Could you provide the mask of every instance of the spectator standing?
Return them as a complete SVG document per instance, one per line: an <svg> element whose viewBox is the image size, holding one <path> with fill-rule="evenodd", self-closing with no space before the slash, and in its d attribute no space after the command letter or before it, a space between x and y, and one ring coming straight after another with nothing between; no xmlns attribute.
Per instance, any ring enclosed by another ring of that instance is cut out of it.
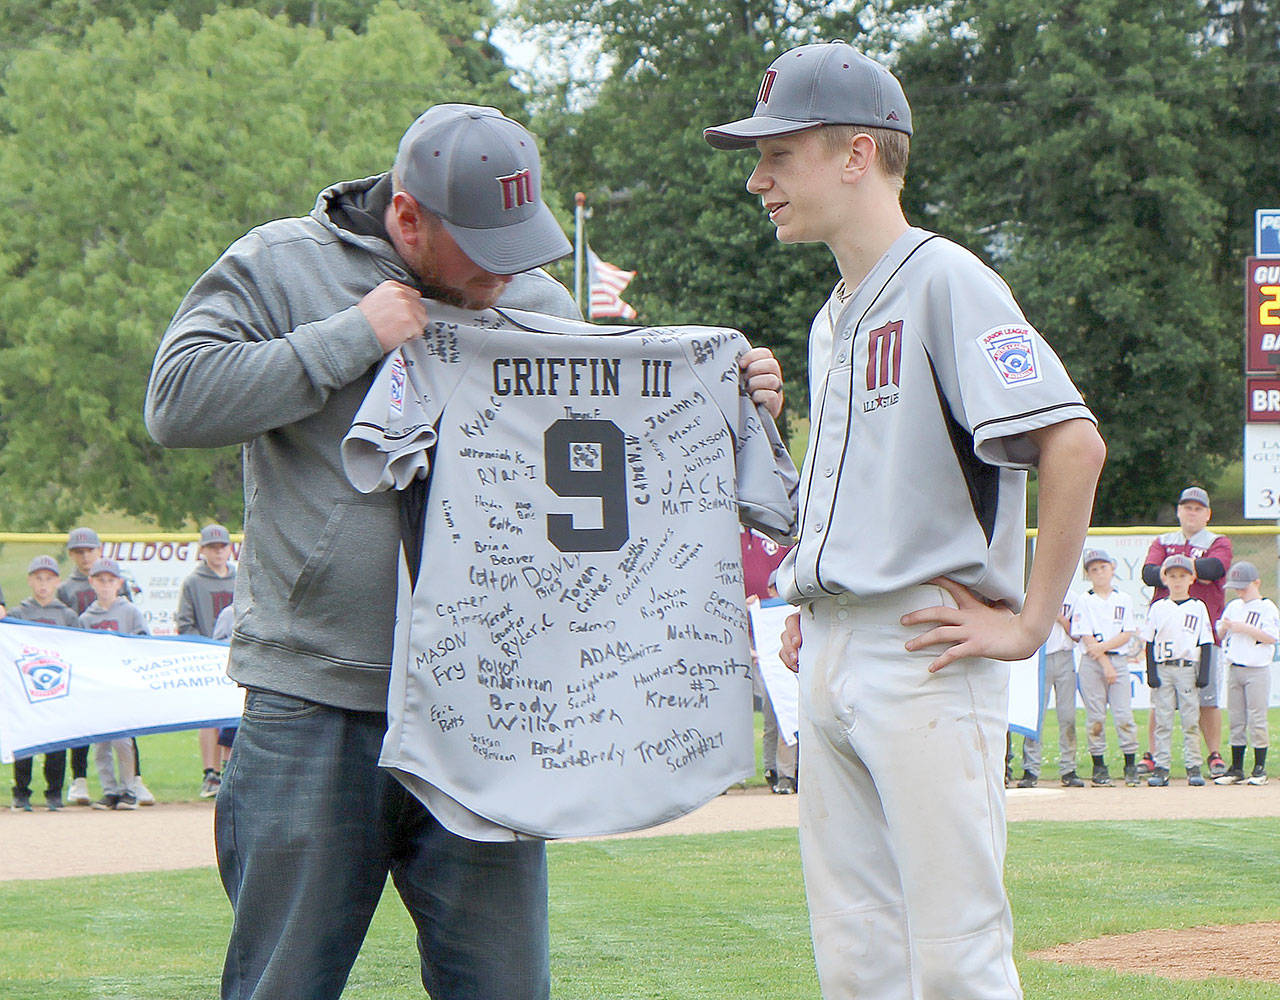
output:
<svg viewBox="0 0 1280 1000"><path fill-rule="evenodd" d="M1041 713L1042 719L1047 708L1049 696L1053 693L1059 736L1059 752L1058 765L1062 787L1084 787L1084 782L1077 773L1076 693L1077 687L1075 640L1070 631L1076 598L1069 592L1065 597L1045 645ZM1041 740L1031 737L1024 737L1022 751L1023 776L1017 782L1017 788L1036 787L1041 771L1042 759Z"/></svg>
<svg viewBox="0 0 1280 1000"><path fill-rule="evenodd" d="M89 568L88 577L97 597L80 616L80 627L92 630L109 631L127 635L148 635L149 630L140 611L118 593L124 578L119 565L114 559L99 559ZM94 745L95 761L103 791L103 797L92 805L96 810L136 809L138 801L131 785L135 776L135 744L131 738L121 738ZM113 751L118 771L113 765Z"/></svg>
<svg viewBox="0 0 1280 1000"><path fill-rule="evenodd" d="M200 562L183 583L176 618L177 630L180 635L198 635L211 639L219 615L233 604L236 570L230 563L231 541L229 531L222 525L214 523L205 526L201 531L199 552ZM224 748L219 745L219 731L215 726L199 730L199 746L202 760L203 774L199 793L202 798L216 797L221 784L222 766L225 759Z"/></svg>
<svg viewBox="0 0 1280 1000"><path fill-rule="evenodd" d="M1091 589L1077 599L1071 630L1079 639L1083 654L1079 669L1079 686L1086 713L1087 744L1093 765L1091 780L1094 786L1109 786L1113 784L1105 759L1106 745L1105 722L1109 705L1124 764L1124 779L1127 786L1138 785L1136 765L1137 739L1131 704L1131 689L1126 655L1122 652L1135 634L1132 598L1112 586L1116 560L1102 549L1090 549L1084 553L1084 570L1092 585Z"/></svg>
<svg viewBox="0 0 1280 1000"><path fill-rule="evenodd" d="M1153 750L1154 766L1148 785L1167 786L1170 771L1173 716L1176 707L1181 717L1184 737L1184 758L1189 786L1203 786L1205 782L1201 768L1198 689L1208 682L1209 666L1213 644L1211 623L1204 603L1188 595L1195 576L1194 563L1188 556L1170 555L1163 561L1160 576L1169 596L1152 604L1139 634L1145 643L1147 681L1152 690L1152 712L1155 722Z"/></svg>
<svg viewBox="0 0 1280 1000"><path fill-rule="evenodd" d="M1280 635L1280 612L1274 602L1261 596L1259 572L1252 563L1240 561L1231 566L1225 579L1225 588L1237 590L1238 596L1228 604L1217 624L1217 633L1222 642L1223 656L1228 664L1228 710L1230 725L1231 764L1226 772L1215 779L1215 784L1234 784L1243 781L1251 785L1267 784L1266 760L1269 743L1268 713L1271 681L1270 667ZM1254 752L1254 766L1248 779L1243 772L1246 748L1251 745Z"/></svg>
<svg viewBox="0 0 1280 1000"><path fill-rule="evenodd" d="M25 599L8 614L14 619L72 628L79 627L79 616L55 596L60 580L60 571L56 559L48 555L40 555L32 559L28 566L27 577L32 596ZM66 768L66 750L59 750L44 755L45 798L48 809L57 810L63 807L63 792ZM13 810L18 811L32 811L30 806L33 757L14 761ZM0 594L0 605L4 600Z"/></svg>
<svg viewBox="0 0 1280 1000"><path fill-rule="evenodd" d="M1193 559L1196 578L1190 589L1190 596L1203 602L1213 623L1221 619L1225 603L1224 577L1232 559L1231 539L1207 529L1212 513L1209 494L1201 487L1189 486L1180 493L1176 509L1179 529L1159 536L1151 543L1142 568L1142 582L1154 589L1152 603L1168 596L1168 590L1160 579L1160 567L1169 555L1182 555ZM1220 776L1228 769L1219 751L1221 743L1221 712L1219 706L1221 682L1221 649L1216 643L1211 654L1210 672L1207 684L1199 690L1200 707L1200 727L1207 749L1206 765L1212 778ZM1153 712L1149 725L1149 740L1154 738L1155 716Z"/></svg>

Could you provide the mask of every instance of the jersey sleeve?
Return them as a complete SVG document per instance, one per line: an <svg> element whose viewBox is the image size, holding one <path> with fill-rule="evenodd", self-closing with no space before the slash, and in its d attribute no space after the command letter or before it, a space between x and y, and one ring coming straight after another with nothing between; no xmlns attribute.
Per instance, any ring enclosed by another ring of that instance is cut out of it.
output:
<svg viewBox="0 0 1280 1000"><path fill-rule="evenodd" d="M1146 643L1152 643L1155 638L1158 626L1158 619L1159 613L1157 605L1153 605L1149 610L1147 615L1144 621L1139 628L1137 633L1139 638Z"/></svg>
<svg viewBox="0 0 1280 1000"><path fill-rule="evenodd" d="M456 382L456 378L442 378L442 369L452 370L462 367L431 356L422 339L409 341L386 356L341 445L342 462L348 479L357 490L367 493L406 488L415 478L426 478L430 468L430 456L437 439L436 425L449 390Z"/></svg>
<svg viewBox="0 0 1280 1000"><path fill-rule="evenodd" d="M1023 315L1004 280L966 251L953 245L942 249L930 282L931 315L925 338L935 375L955 419L973 436L975 456L991 465L1022 469L1034 467L1040 456L1026 433L1078 417L1097 423L1054 351Z"/></svg>
<svg viewBox="0 0 1280 1000"><path fill-rule="evenodd" d="M1121 606L1123 610L1119 630L1121 632L1131 632L1135 631L1135 618L1132 601L1126 593L1118 592L1122 594Z"/></svg>
<svg viewBox="0 0 1280 1000"><path fill-rule="evenodd" d="M1196 645L1213 644L1214 640L1213 626L1210 620L1210 615L1207 606L1202 602L1196 602L1200 604L1201 613L1199 634L1196 640Z"/></svg>
<svg viewBox="0 0 1280 1000"><path fill-rule="evenodd" d="M751 347L743 335L734 330L712 330L707 337L682 341L686 359L695 375L716 401L732 433L735 452L735 490L741 522L780 542L791 543L797 529L799 476L770 414L752 401L741 379L738 360Z"/></svg>

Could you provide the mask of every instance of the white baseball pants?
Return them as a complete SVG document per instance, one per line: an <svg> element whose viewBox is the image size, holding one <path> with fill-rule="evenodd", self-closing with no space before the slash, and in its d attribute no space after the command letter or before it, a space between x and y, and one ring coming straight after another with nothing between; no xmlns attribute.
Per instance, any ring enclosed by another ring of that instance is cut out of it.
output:
<svg viewBox="0 0 1280 1000"><path fill-rule="evenodd" d="M939 649L908 654L903 643L925 629L901 627L898 619L908 611L955 602L935 586L917 586L859 603L844 597L817 602L803 611L800 663L800 842L818 973L824 1000L1020 1000L1022 993L1012 958L1012 917L1002 880L1006 846L1003 763L1008 701L1008 664L982 659L961 660L932 675L927 668Z"/></svg>

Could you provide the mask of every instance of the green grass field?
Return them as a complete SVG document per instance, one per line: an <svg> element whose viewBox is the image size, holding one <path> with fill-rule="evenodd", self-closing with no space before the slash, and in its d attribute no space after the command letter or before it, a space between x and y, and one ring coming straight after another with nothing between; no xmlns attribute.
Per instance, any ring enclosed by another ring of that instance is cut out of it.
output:
<svg viewBox="0 0 1280 1000"><path fill-rule="evenodd" d="M817 999L794 831L773 831L552 845L550 849L553 994L559 1000L734 1000L751 997L791 1000ZM1280 919L1273 874L1280 865L1280 831L1272 819L1125 823L1022 823L1011 826L1008 880L1017 931L1017 957L1028 999L1280 1000L1280 986L1228 981L1174 982L1152 975L1121 975L1028 959L1025 953L1057 943L1141 929ZM229 910L213 868L190 871L0 884L6 933L0 936L0 997L6 1000L186 1000L214 996L229 922ZM372 1000L420 996L412 927L393 892L387 891L344 996Z"/></svg>

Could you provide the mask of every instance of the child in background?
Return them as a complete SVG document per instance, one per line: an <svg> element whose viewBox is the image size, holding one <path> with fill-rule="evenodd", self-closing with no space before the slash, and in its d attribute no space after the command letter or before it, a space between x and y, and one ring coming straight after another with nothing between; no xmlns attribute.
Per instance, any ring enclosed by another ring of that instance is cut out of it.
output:
<svg viewBox="0 0 1280 1000"><path fill-rule="evenodd" d="M119 596L122 574L118 563L111 559L99 559L89 569L88 577L96 595L95 601L79 616L82 628L134 635L150 634L144 618L136 606ZM134 744L132 738L121 738L94 745L95 760L104 796L92 805L103 810L135 809L139 801L130 786L135 774L135 759ZM113 768L112 756L114 750L119 776Z"/></svg>
<svg viewBox="0 0 1280 1000"><path fill-rule="evenodd" d="M1137 738L1131 705L1131 691L1126 658L1121 652L1134 635L1132 599L1112 586L1116 561L1102 549L1089 549L1084 554L1084 570L1093 587L1078 599L1070 633L1079 638L1085 653L1079 665L1079 685L1085 709L1088 750L1093 760L1092 785L1109 786L1113 784L1105 760L1106 743L1105 728L1106 712L1109 704L1120 748L1124 756L1125 785L1136 786L1138 782L1136 766Z"/></svg>
<svg viewBox="0 0 1280 1000"><path fill-rule="evenodd" d="M215 624L221 612L233 603L236 571L229 563L231 552L229 531L221 524L209 524L201 530L199 554L201 561L183 583L176 619L178 633L182 635L197 635L212 638ZM221 769L226 757L219 743L219 729L205 728L199 731L199 744L203 767L203 777L199 794L203 799L216 796L221 783Z"/></svg>
<svg viewBox="0 0 1280 1000"><path fill-rule="evenodd" d="M76 568L58 588L56 597L79 615L86 611L97 597L89 578L89 571L94 563L102 557L102 543L95 529L79 526L69 532L66 548ZM70 754L72 777L68 798L74 804L88 806L91 802L86 779L87 775L88 745L72 748ZM154 805L155 798L142 781L138 746L135 738L132 742L136 770L129 788L141 806ZM133 588L123 576L119 595L127 601L132 601Z"/></svg>
<svg viewBox="0 0 1280 1000"><path fill-rule="evenodd" d="M1215 784L1229 785L1243 781L1251 785L1267 784L1265 764L1269 744L1268 713L1270 690L1270 665L1280 633L1280 611L1272 601L1261 597L1259 572L1252 563L1241 561L1230 566L1224 586L1238 592L1238 597L1228 604L1216 627L1229 666L1228 685L1228 709L1230 724L1231 764L1226 772L1215 779ZM1246 729L1250 745L1254 748L1254 767L1248 779L1244 778L1243 770L1246 747Z"/></svg>
<svg viewBox="0 0 1280 1000"><path fill-rule="evenodd" d="M1205 780L1202 775L1199 690L1209 682L1213 641L1208 610L1202 601L1190 597L1190 588L1195 579L1195 564L1189 556L1174 554L1164 558L1160 571L1161 582L1168 590L1169 596L1152 603L1140 634L1146 645L1146 667L1148 683L1152 690L1152 709L1155 720L1153 749L1154 769L1147 783L1155 787L1167 786L1171 760L1171 736L1175 706L1181 716L1184 738L1184 758L1189 786L1204 786Z"/></svg>
<svg viewBox="0 0 1280 1000"><path fill-rule="evenodd" d="M1054 695L1059 734L1059 770L1062 787L1083 787L1085 782L1077 776L1076 699L1077 682L1075 656L1075 640L1070 631L1076 598L1069 592L1065 597L1045 646L1041 717L1047 708L1050 690ZM1042 762L1041 740L1028 736L1023 739L1022 763L1024 776L1016 782L1019 788L1036 787Z"/></svg>
<svg viewBox="0 0 1280 1000"><path fill-rule="evenodd" d="M32 594L8 614L14 619L72 628L79 627L78 615L55 597L61 576L56 559L46 554L33 558L28 566L27 577ZM46 787L45 796L47 808L52 811L63 808L63 792L66 764L66 750L60 750L45 754L43 772ZM14 784L12 810L17 811L31 811L31 788L33 757L14 761Z"/></svg>

